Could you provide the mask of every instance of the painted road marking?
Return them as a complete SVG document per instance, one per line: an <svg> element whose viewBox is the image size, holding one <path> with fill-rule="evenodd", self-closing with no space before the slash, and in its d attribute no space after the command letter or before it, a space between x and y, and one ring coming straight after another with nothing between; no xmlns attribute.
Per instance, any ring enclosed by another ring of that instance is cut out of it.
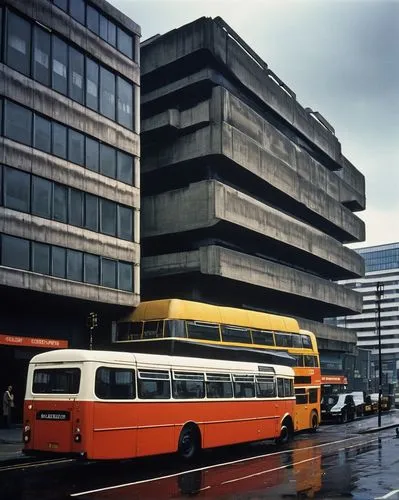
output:
<svg viewBox="0 0 399 500"><path fill-rule="evenodd" d="M375 500L382 500L387 499L396 494L399 496L399 489L392 491L389 493L385 495L380 497L376 497Z"/></svg>
<svg viewBox="0 0 399 500"><path fill-rule="evenodd" d="M0 467L0 473L6 471L21 469L27 468L38 467L55 464L57 464L76 461L77 460L73 458L71 459L57 459L48 461L18 464L10 466L8 466Z"/></svg>
<svg viewBox="0 0 399 500"><path fill-rule="evenodd" d="M290 453L295 450L291 449L278 452L260 455L253 457L246 458L214 465L212 466L206 466L186 471L171 474L163 476L150 478L148 479L101 488L70 494L71 497L77 497L90 494L133 486L167 479L191 473L212 469L260 459L268 457ZM296 451L313 449L325 447L352 440L359 439L359 436L354 436L349 438L302 448L296 449ZM297 464L291 463L281 467L282 468L287 468ZM366 442L368 443L379 440L376 438ZM366 444L363 440L359 445ZM271 470L267 472L274 471Z"/></svg>

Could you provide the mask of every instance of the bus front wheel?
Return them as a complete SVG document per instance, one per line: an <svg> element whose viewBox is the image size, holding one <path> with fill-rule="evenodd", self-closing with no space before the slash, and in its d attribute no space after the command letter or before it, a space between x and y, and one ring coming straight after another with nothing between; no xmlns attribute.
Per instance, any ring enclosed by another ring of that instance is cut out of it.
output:
<svg viewBox="0 0 399 500"><path fill-rule="evenodd" d="M282 423L280 430L280 434L276 441L277 444L286 444L292 440L293 436L293 426L292 421L288 418L286 418Z"/></svg>
<svg viewBox="0 0 399 500"><path fill-rule="evenodd" d="M182 430L179 437L178 448L178 453L181 459L185 461L189 461L194 459L198 454L201 448L201 438L200 431L195 424L186 424Z"/></svg>

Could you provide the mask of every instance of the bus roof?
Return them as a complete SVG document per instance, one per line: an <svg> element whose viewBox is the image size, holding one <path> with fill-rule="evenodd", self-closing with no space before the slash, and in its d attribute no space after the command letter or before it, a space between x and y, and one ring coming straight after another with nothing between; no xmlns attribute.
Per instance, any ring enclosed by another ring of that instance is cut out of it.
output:
<svg viewBox="0 0 399 500"><path fill-rule="evenodd" d="M266 313L236 308L211 305L210 304L178 299L162 299L150 301L141 302L135 310L128 316L120 321L124 322L169 319L178 319L193 320L239 326L267 330L299 333L299 326L297 321L293 318Z"/></svg>
<svg viewBox="0 0 399 500"><path fill-rule="evenodd" d="M133 353L113 351L79 350L80 349L64 349L60 350L55 350L39 354L32 358L30 364L32 365L88 362L107 363L139 364L142 369L145 364L154 369L165 369L171 367L178 366L178 369L219 370L233 370L238 372L242 370L257 371L259 366L264 367L272 367L275 373L279 375L293 376L294 373L291 367L265 363L242 362L213 359L209 359L141 353ZM267 371L258 370L260 375L268 375Z"/></svg>

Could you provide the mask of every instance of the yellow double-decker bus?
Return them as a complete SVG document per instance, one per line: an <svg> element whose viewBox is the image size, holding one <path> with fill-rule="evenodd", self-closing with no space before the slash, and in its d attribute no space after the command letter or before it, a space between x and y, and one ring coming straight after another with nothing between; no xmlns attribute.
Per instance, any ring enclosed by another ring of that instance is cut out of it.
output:
<svg viewBox="0 0 399 500"><path fill-rule="evenodd" d="M247 360L256 353L274 356L278 359L276 363L285 364L284 355L291 361L294 357L295 386L296 404L294 430L316 430L320 421L321 376L318 350L315 335L311 332L300 329L297 321L289 317L229 307L224 307L178 299L163 299L143 302L127 317L117 323L115 340L119 349L180 355L190 355L228 359Z"/></svg>

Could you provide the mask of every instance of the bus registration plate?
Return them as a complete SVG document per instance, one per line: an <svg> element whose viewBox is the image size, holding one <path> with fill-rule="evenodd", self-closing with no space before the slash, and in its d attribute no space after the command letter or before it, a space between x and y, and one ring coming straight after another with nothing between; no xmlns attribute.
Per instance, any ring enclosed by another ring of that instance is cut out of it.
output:
<svg viewBox="0 0 399 500"><path fill-rule="evenodd" d="M53 442L49 442L48 444L48 448L51 449L57 449L59 445L58 444L58 443Z"/></svg>

